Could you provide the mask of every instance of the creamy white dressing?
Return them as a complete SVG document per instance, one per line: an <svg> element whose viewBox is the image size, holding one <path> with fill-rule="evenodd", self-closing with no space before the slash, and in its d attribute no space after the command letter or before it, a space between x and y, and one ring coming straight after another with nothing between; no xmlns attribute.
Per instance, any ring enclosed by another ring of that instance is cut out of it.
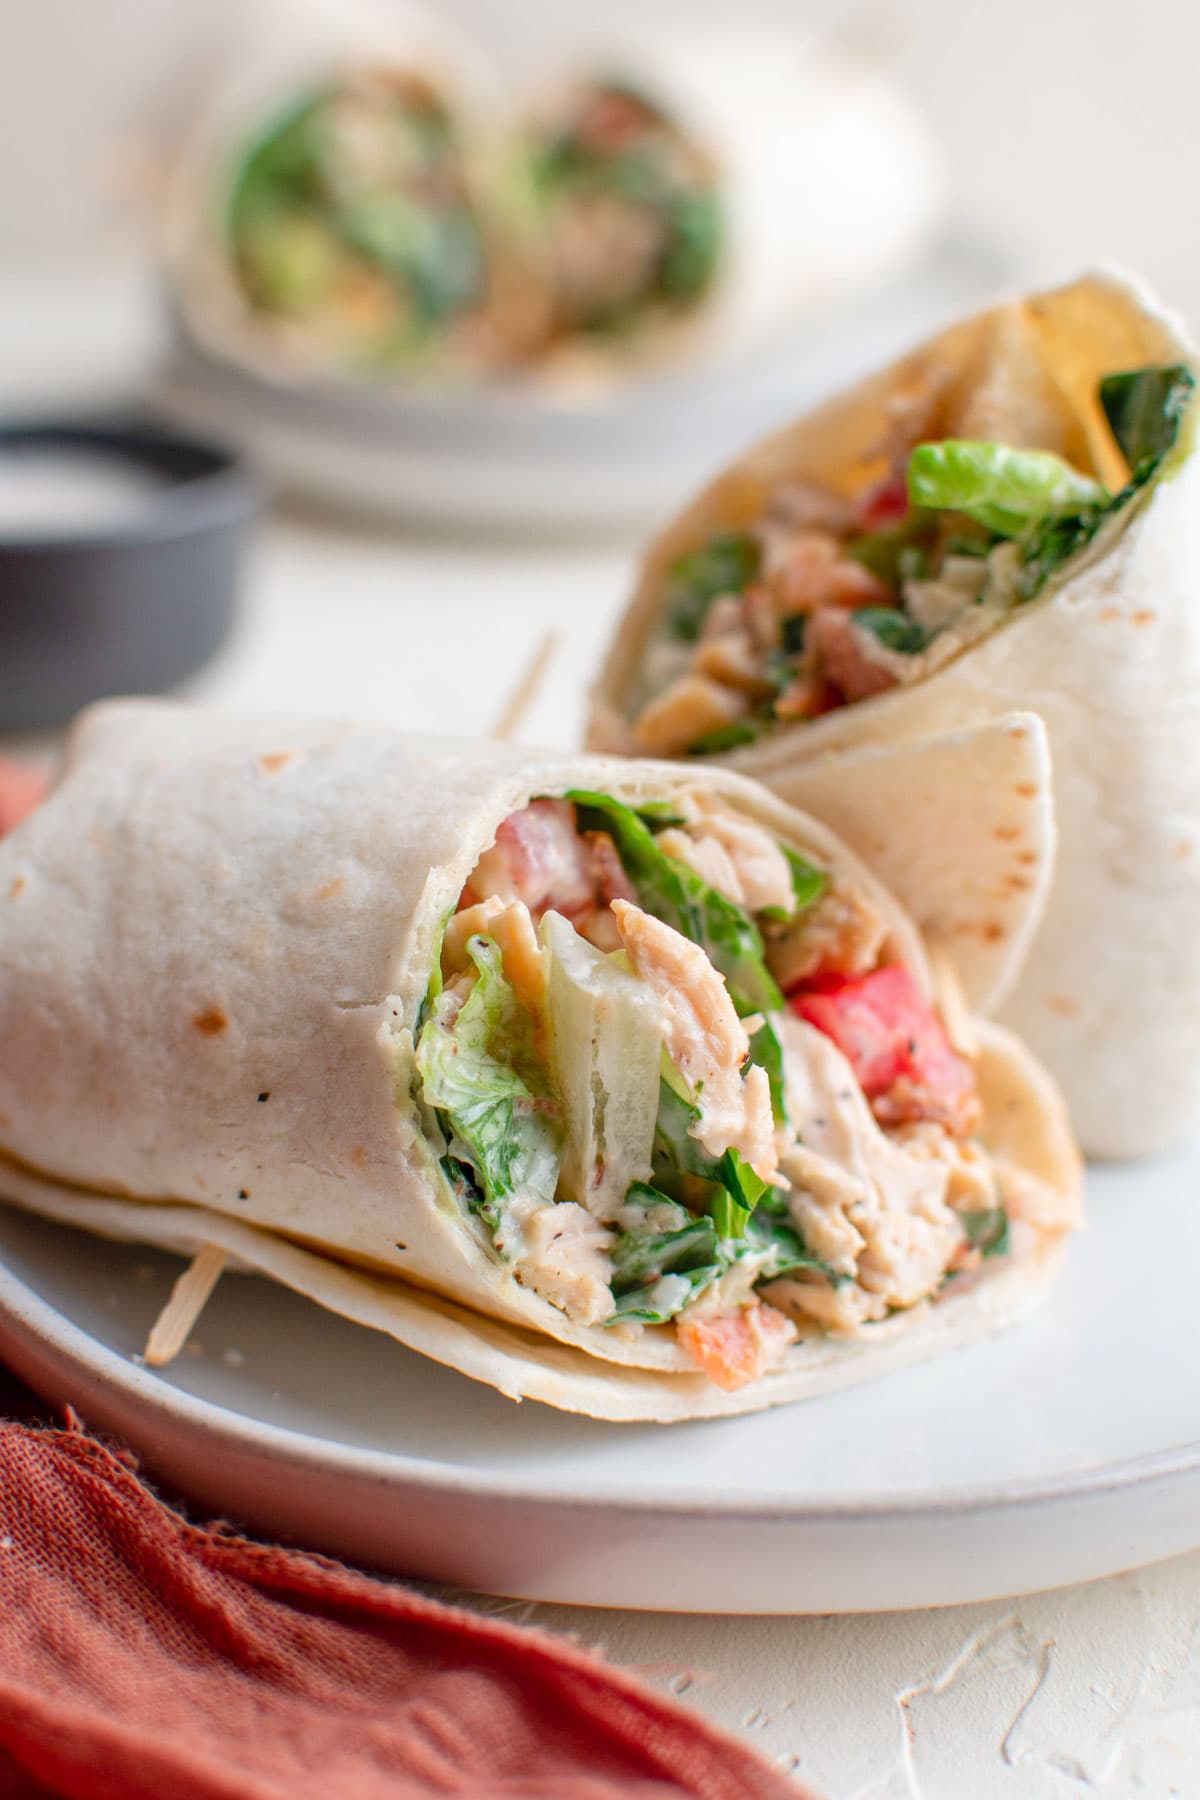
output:
<svg viewBox="0 0 1200 1800"><path fill-rule="evenodd" d="M905 1211L944 1200L948 1182L947 1166L934 1159L914 1156L883 1132L847 1060L830 1038L806 1022L789 1014L782 1017L778 1026L785 1057L785 1089L789 1118L804 1149L833 1165L832 1188L848 1197L850 1191L843 1178L848 1176L857 1202L877 1210ZM790 1174L789 1157L783 1163Z"/></svg>
<svg viewBox="0 0 1200 1800"><path fill-rule="evenodd" d="M801 1142L780 1161L793 1186L788 1209L810 1248L850 1280L837 1287L791 1278L773 1286L767 1295L774 1303L812 1317L829 1329L852 1331L865 1322L883 1317L890 1308L911 1306L934 1290L965 1235L961 1223L947 1201L952 1170L927 1139L910 1148L882 1130L845 1057L825 1034L797 1018L787 1016L780 1024L789 1118Z"/></svg>

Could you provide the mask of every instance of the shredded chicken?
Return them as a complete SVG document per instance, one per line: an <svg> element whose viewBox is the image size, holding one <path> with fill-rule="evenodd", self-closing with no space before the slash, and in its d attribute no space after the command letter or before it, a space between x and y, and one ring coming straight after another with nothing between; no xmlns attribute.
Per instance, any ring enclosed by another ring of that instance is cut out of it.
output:
<svg viewBox="0 0 1200 1800"><path fill-rule="evenodd" d="M884 584L859 561L845 554L836 538L826 533L812 532L793 537L789 543L767 546L767 576L780 617L812 612L822 607L853 608L889 604L889 596Z"/></svg>
<svg viewBox="0 0 1200 1800"><path fill-rule="evenodd" d="M690 831L669 827L658 835L658 844L663 853L683 863L721 894L741 904L742 898L740 883L731 858L724 846L714 838L702 838Z"/></svg>
<svg viewBox="0 0 1200 1800"><path fill-rule="evenodd" d="M768 908L790 913L795 906L791 872L787 860L775 839L762 827L718 808L705 808L694 821L689 822L689 832L702 842L715 842L724 849L734 872L738 888L729 895L754 913Z"/></svg>
<svg viewBox="0 0 1200 1800"><path fill-rule="evenodd" d="M864 1247L864 1238L852 1221L847 1210L801 1188L796 1188L789 1199L789 1210L809 1251L828 1264L840 1275L853 1276L857 1265L857 1259Z"/></svg>
<svg viewBox="0 0 1200 1800"><path fill-rule="evenodd" d="M485 899L462 909L451 917L447 923L443 938L441 959L443 975L447 978L464 971L474 971L466 947L469 938L478 933L490 933L492 921L504 910L504 903L492 895Z"/></svg>
<svg viewBox="0 0 1200 1800"><path fill-rule="evenodd" d="M766 699L773 691L773 682L765 676L761 656L748 631L744 627L721 634L703 637L695 653L693 665L697 672L755 699Z"/></svg>
<svg viewBox="0 0 1200 1800"><path fill-rule="evenodd" d="M634 729L640 747L651 754L672 755L683 751L706 734L743 717L749 708L746 696L699 674L689 673L679 677L647 704L636 721Z"/></svg>
<svg viewBox="0 0 1200 1800"><path fill-rule="evenodd" d="M906 581L903 588L905 611L930 633L940 629L960 614L980 596L987 582L987 566L979 557L946 556L938 575L929 579Z"/></svg>
<svg viewBox="0 0 1200 1800"><path fill-rule="evenodd" d="M595 1220L587 1210L573 1202L557 1202L536 1207L520 1221L520 1249L514 1264L516 1278L564 1311L568 1317L582 1324L599 1324L613 1312L614 1303L610 1287L613 1270L609 1252L614 1235Z"/></svg>
<svg viewBox="0 0 1200 1800"><path fill-rule="evenodd" d="M864 893L843 881L826 889L793 926L768 929L766 940L767 965L785 993L802 981L829 973L854 976L868 973L877 966L888 934L888 925L879 909Z"/></svg>
<svg viewBox="0 0 1200 1800"><path fill-rule="evenodd" d="M888 649L855 622L853 614L840 607L823 606L811 615L808 638L812 649L819 654L825 675L849 702L867 698L897 685L912 665L912 659Z"/></svg>
<svg viewBox="0 0 1200 1800"><path fill-rule="evenodd" d="M941 1122L925 1118L892 1131L892 1139L911 1156L936 1161L948 1170L947 1203L956 1211L985 1210L995 1205L997 1200L996 1172L989 1154L976 1139L954 1137Z"/></svg>
<svg viewBox="0 0 1200 1800"><path fill-rule="evenodd" d="M683 1077L700 1115L696 1136L712 1156L734 1147L764 1180L771 1180L777 1168L777 1154L767 1071L752 1065L743 1080L741 1068L748 1054L749 1041L723 980L703 950L666 924L627 902L612 902L622 942L635 973L651 987L661 1004L666 1052Z"/></svg>
<svg viewBox="0 0 1200 1800"><path fill-rule="evenodd" d="M893 1140L881 1129L846 1060L830 1039L798 1019L785 1017L779 1029L784 1050L788 1115L801 1141L781 1158L781 1166L793 1185L788 1207L811 1249L842 1275L854 1277L836 1286L816 1280L787 1278L766 1289L773 1303L837 1331L849 1331L896 1308L911 1307L935 1289L964 1241L964 1230L950 1201L954 1181L963 1181L961 1148L946 1137L927 1134L910 1145Z"/></svg>
<svg viewBox="0 0 1200 1800"><path fill-rule="evenodd" d="M504 975L512 987L518 1002L537 1020L541 1019L544 1006L546 983L544 956L529 909L519 900L494 914L488 929L500 949Z"/></svg>

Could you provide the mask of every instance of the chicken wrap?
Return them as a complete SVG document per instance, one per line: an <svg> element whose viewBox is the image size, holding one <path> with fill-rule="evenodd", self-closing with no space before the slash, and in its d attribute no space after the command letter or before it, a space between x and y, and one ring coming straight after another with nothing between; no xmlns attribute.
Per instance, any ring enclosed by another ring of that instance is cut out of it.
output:
<svg viewBox="0 0 1200 1800"><path fill-rule="evenodd" d="M913 924L883 886L829 830L732 772L403 737L375 727L236 723L170 704L129 702L95 708L76 726L61 784L0 847L0 1192L23 1206L90 1229L196 1253L211 1246L508 1393L607 1418L682 1418L756 1408L855 1380L1008 1322L1042 1291L1080 1211L1078 1160L1054 1086L1009 1034L971 1021L949 966L932 969Z"/></svg>
<svg viewBox="0 0 1200 1800"><path fill-rule="evenodd" d="M589 73L551 91L515 128L509 156L509 213L542 296L547 346L577 337L610 346L636 339L647 329L685 320L705 300L722 264L725 204L716 163L709 149L664 102L636 80Z"/></svg>
<svg viewBox="0 0 1200 1800"><path fill-rule="evenodd" d="M731 762L804 805L814 772L828 754L915 741L1022 707L1044 718L1054 761L1060 842L1056 888L1003 1018L1045 1059L1063 1087L1085 1148L1100 1154L1137 1154L1161 1148L1194 1121L1200 1096L1200 943L1191 927L1200 898L1199 685L1200 471L1195 451L1196 356L1179 329L1126 281L1102 275L993 309L954 326L898 363L740 458L670 525L648 552L634 595L595 689L589 741L593 748Z"/></svg>

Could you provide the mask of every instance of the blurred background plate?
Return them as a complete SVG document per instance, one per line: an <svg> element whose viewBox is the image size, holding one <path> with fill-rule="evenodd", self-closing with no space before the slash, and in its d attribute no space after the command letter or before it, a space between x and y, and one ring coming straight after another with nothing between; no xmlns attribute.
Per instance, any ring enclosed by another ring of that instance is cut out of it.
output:
<svg viewBox="0 0 1200 1800"><path fill-rule="evenodd" d="M804 329L697 367L643 379L600 395L572 395L513 384L466 391L411 391L280 373L243 357L234 360L199 342L176 307L172 308L173 341L156 388L156 400L168 416L191 427L233 434L276 481L299 494L360 514L407 520L424 518L496 529L558 533L614 526L646 527L747 443L995 292L1009 274L1003 256L982 242L947 238L919 267L875 297L858 297L805 322Z"/></svg>

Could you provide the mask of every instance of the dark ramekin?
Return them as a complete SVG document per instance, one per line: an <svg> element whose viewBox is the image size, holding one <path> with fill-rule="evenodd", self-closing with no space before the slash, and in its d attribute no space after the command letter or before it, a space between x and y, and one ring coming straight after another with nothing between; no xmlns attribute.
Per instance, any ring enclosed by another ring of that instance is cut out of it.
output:
<svg viewBox="0 0 1200 1800"><path fill-rule="evenodd" d="M159 692L174 685L209 659L225 640L233 619L250 529L260 504L257 485L237 455L215 444L175 434L145 420L36 420L0 423L0 455L11 446L79 451L152 473L159 483L131 502L129 514L111 527L83 528L77 533L0 529L0 731L32 730L61 724L83 705L105 695Z"/></svg>

